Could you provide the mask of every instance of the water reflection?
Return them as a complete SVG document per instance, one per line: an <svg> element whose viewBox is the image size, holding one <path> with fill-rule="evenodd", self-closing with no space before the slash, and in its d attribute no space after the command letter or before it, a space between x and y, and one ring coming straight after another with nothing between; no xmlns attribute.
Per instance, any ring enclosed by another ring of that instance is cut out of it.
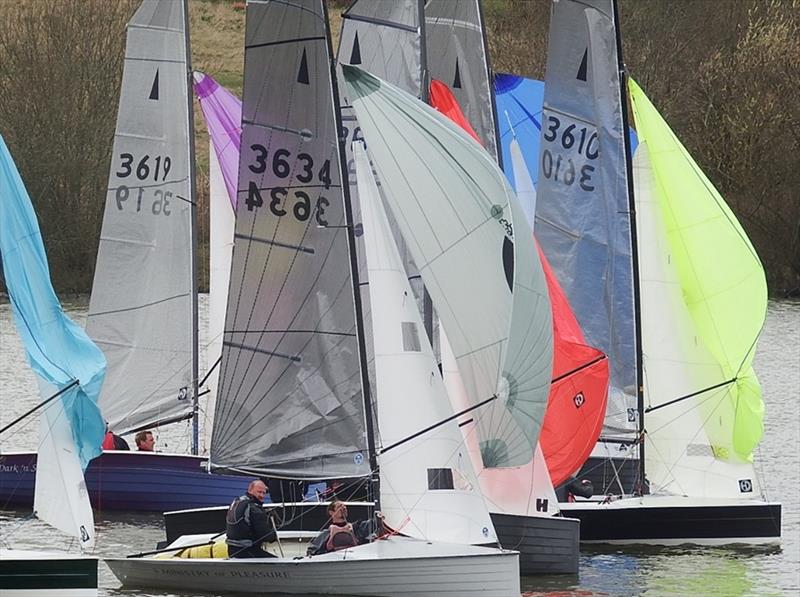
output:
<svg viewBox="0 0 800 597"><path fill-rule="evenodd" d="M522 578L524 596L665 595L743 595L800 594L800 462L800 302L770 302L768 317L755 360L755 367L762 385L766 407L764 439L756 454L759 475L764 479L766 498L783 502L783 548L734 546L707 548L684 546L664 548L646 546L626 547L585 547L580 560L580 576L550 576ZM37 402L38 393L14 329L9 304L0 302L0 423L10 421ZM97 554L102 557L120 557L152 548L163 538L162 520L159 514L126 514L96 511ZM54 549L77 548L60 534L31 517L30 511L0 511L0 544L19 548ZM35 449L37 427L35 421L3 436L0 450ZM167 596L175 593L124 591L106 566L100 565L101 595L128 596ZM188 448L188 425L177 425L158 433L161 443L179 451ZM68 305L67 311L80 322L85 320L86 300ZM201 345L204 345L207 312L204 296L201 305Z"/></svg>

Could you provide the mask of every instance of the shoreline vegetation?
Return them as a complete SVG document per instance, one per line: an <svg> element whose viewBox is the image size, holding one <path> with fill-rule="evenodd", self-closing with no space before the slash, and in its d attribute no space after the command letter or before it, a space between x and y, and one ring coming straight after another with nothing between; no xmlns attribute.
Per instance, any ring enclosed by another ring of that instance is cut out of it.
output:
<svg viewBox="0 0 800 597"><path fill-rule="evenodd" d="M800 0L729 0L721 4L695 0L619 0L626 65L738 217L765 266L771 297L800 296L800 109L796 86L800 76ZM100 231L115 123L125 44L124 25L140 2L136 0L53 0L49 2L0 2L0 131L10 148L37 210L56 289L66 297L90 292ZM493 69L543 79L549 17L549 0L483 0ZM193 65L241 95L245 2L230 0L190 0ZM208 138L199 105L195 101L200 290L208 291ZM336 47L341 13L350 0L331 0L330 12ZM0 275L0 298L5 288Z"/></svg>

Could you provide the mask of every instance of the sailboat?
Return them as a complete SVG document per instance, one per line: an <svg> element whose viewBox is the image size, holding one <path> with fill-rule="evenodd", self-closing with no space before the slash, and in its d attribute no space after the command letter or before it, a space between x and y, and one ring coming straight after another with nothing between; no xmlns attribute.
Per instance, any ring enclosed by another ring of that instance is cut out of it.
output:
<svg viewBox="0 0 800 597"><path fill-rule="evenodd" d="M753 452L762 434L763 401L751 363L766 310L766 284L763 269L750 242L728 207L636 84L627 78L622 64L617 9L614 0L559 0L552 8L542 123L535 231L563 286L590 341L609 351L619 419L615 438L607 416L604 444L626 446L635 458L637 478L633 494L562 504L562 510L580 518L582 541L657 543L756 543L780 540L780 505L765 500L753 467ZM632 158L628 134L627 94L632 104L639 145Z"/></svg>
<svg viewBox="0 0 800 597"><path fill-rule="evenodd" d="M528 217L533 221L536 199L535 188L539 173L539 154L544 82L509 74L497 74L495 78L497 105L504 169L522 202ZM613 391L610 408L605 409L605 417L587 419L584 423L600 424L600 429L580 433L583 442L569 442L564 457L559 458L561 473L552 469L554 485L559 489L558 493L574 491L574 484L568 476L591 483L590 490L581 493L591 493L596 487L598 493L604 494L615 489L621 492L632 490L636 483L635 446L623 441L614 444L608 443L609 434L619 433L620 406L620 391ZM559 283L558 278L546 262L543 254L549 286L551 290L551 303L564 305L563 316L554 318L554 324L564 323L567 346L573 349L586 344L584 336ZM555 422L556 439L564 439L563 432L574 427L561 419ZM579 348L577 353L569 356L578 356L577 362L590 363L591 359L584 349ZM629 128L630 150L635 151L637 140L636 132ZM626 412L624 405L625 418L633 419L635 414ZM595 444L604 429L605 433L601 442ZM563 364L570 370L568 357ZM554 367L554 378L559 376Z"/></svg>
<svg viewBox="0 0 800 597"><path fill-rule="evenodd" d="M125 586L263 592L266 577L271 591L287 593L322 593L372 595L431 595L445 586L456 594L518 595L518 553L472 544L495 541L488 515L463 459L458 457L459 433L453 419L442 421L434 407L447 408L444 400L430 400L430 377L438 372L429 346L423 348L417 322L401 320L413 316L404 278L390 274L372 291L382 294L387 347L376 343L378 384L396 384L405 371L426 394L416 397L419 419L392 418L389 406L374 419L364 356L364 341L351 211L348 199L338 106L326 10L322 1L296 4L252 0L247 6L242 142L234 249L211 456L212 466L243 472L295 478L371 477L376 498L386 507L386 525L398 532L362 546L293 560L298 545L304 551L307 534L279 532L280 542L272 548L282 557L242 560L163 558L108 559L107 563ZM381 234L380 212L376 210L373 264L398 260ZM433 427L409 436L407 429L432 420ZM189 538L170 547L177 548L199 538Z"/></svg>
<svg viewBox="0 0 800 597"><path fill-rule="evenodd" d="M493 91L480 2L408 2L386 3L358 0L344 12L338 57L340 64L356 65L431 104L457 122L485 147L487 154L499 162ZM552 516L558 513L557 501L546 470L541 474L534 474L534 468L545 466L540 459L535 466L533 457L527 468L484 470L479 452L472 450L473 464L480 470L479 477L486 497L491 493L490 508L502 544L513 546L521 551L521 569L524 574L567 572L578 573L578 520ZM343 113L347 130L354 140L362 137L363 133L344 96ZM406 267L411 278L419 278L414 258L406 258ZM516 496L522 493L535 495L522 503ZM489 482L489 476L495 479L499 476L509 477L505 482ZM465 404L457 399L453 404L457 410ZM463 386L448 384L451 393ZM440 343L445 334L441 326L438 330ZM450 351L442 345L442 360ZM454 365L450 370L450 377L458 374ZM429 330L435 327L426 321Z"/></svg>
<svg viewBox="0 0 800 597"><path fill-rule="evenodd" d="M109 450L91 462L85 478L93 505L104 510L162 511L227 503L242 492L248 480L232 475L207 475L206 458L198 455L198 366L194 157L187 12L185 1L144 0L129 22L122 86L100 244L86 330L108 358L107 376L99 401L111 431L129 433L191 418L193 422L193 455ZM27 506L32 500L36 454L6 453L7 463L20 465L3 473L1 504Z"/></svg>
<svg viewBox="0 0 800 597"><path fill-rule="evenodd" d="M36 374L41 396L37 480L33 515L78 541L82 553L94 547L94 521L83 478L83 471L90 460L99 454L104 432L103 420L96 402L105 372L105 358L81 329L65 315L51 285L45 250L35 213L26 189L3 138L0 135L0 253L2 269L14 316L31 367ZM4 595L33 595L55 590L60 594L77 597L97 595L97 558L87 555L5 549L0 549L0 592Z"/></svg>

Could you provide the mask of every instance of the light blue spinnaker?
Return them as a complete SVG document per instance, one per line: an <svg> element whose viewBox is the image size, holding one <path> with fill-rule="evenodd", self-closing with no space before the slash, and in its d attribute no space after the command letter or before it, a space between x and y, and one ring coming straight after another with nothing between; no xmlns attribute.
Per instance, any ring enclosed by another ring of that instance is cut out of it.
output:
<svg viewBox="0 0 800 597"><path fill-rule="evenodd" d="M54 388L63 388L76 379L81 383L64 392L60 399L70 423L73 439L84 471L91 459L99 455L106 426L96 401L105 375L106 361L102 352L89 338L81 327L75 324L64 312L51 284L47 259L36 215L27 192L3 138L0 135L0 251L6 287L10 298L17 327L25 348L30 365L42 382Z"/></svg>

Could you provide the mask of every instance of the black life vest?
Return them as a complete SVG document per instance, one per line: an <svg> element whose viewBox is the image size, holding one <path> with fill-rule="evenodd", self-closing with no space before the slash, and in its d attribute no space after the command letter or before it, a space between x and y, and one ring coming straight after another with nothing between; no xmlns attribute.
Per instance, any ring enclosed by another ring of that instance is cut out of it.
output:
<svg viewBox="0 0 800 597"><path fill-rule="evenodd" d="M256 539L253 535L250 518L250 508L254 505L259 508L257 503L248 495L244 495L237 498L232 502L226 515L226 539L228 544L245 547L253 545L253 540Z"/></svg>

